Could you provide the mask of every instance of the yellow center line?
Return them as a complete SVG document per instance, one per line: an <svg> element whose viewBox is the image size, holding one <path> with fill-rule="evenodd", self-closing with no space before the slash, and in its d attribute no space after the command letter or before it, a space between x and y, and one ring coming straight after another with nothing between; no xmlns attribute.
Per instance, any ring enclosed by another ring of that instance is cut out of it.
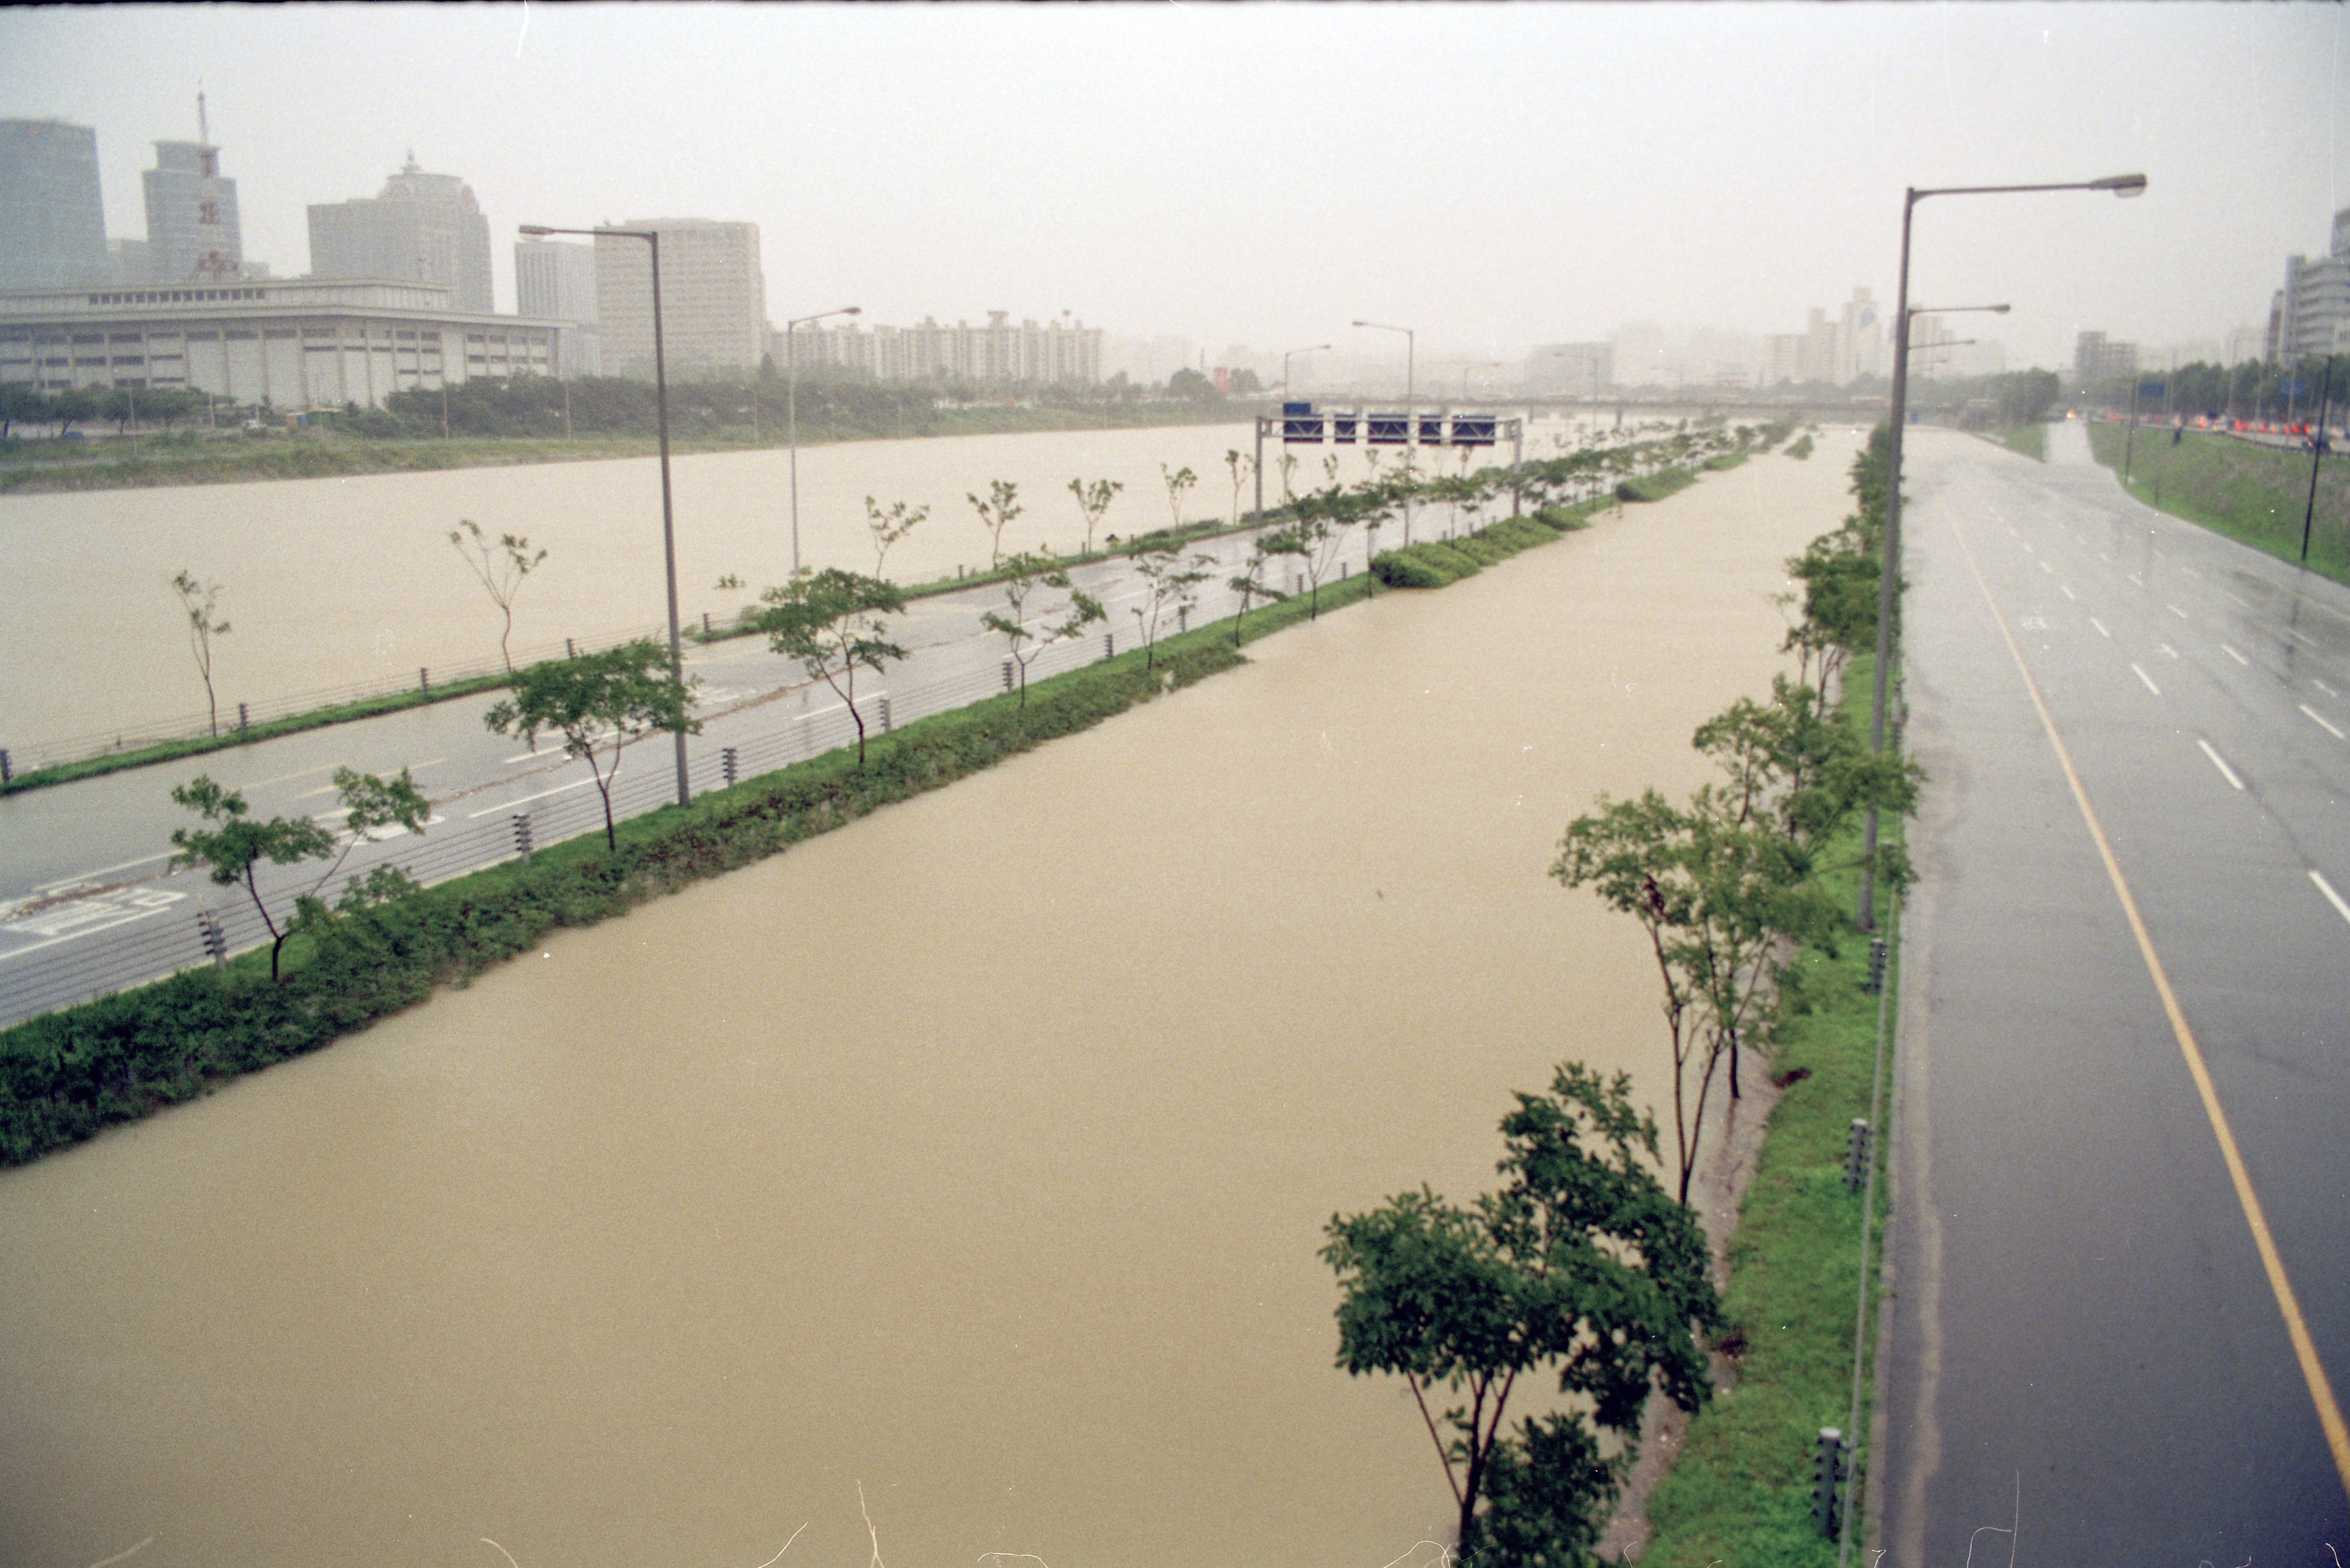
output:
<svg viewBox="0 0 2350 1568"><path fill-rule="evenodd" d="M2035 681L1992 597L1962 529L1952 524L1963 554L2013 659L2106 868L2162 1003L2211 1126L2279 1309L2345 1493L2350 1493L2350 1432L2324 1367L2198 1043L2157 952L2127 883Z"/></svg>

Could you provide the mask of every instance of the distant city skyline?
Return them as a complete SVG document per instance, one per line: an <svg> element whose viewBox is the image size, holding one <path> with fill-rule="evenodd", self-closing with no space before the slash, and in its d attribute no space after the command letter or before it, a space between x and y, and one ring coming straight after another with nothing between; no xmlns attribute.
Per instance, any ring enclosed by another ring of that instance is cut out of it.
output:
<svg viewBox="0 0 2350 1568"><path fill-rule="evenodd" d="M1499 360L1654 320L1669 333L1787 334L1865 286L1890 309L1903 186L2074 180L2142 170L2152 190L2137 202L2081 194L1941 200L1918 208L1912 292L1921 300L2012 299L2001 333L2011 362L2065 366L2082 329L2147 344L2224 339L2265 315L2289 254L2324 255L2341 185L2344 7L1987 5L1976 6L418 7L29 9L0 13L0 115L93 126L109 235L137 236L151 148L195 137L197 85L208 95L211 140L240 182L244 251L286 275L306 270L307 208L376 188L407 152L473 187L489 227L498 309L515 309L512 246L519 223L579 226L650 210L760 226L768 320L858 298L873 321L1073 314L1123 336L1286 349L1304 342L1378 363L1401 347L1347 327L1357 317L1413 324L1423 353ZM991 83L1050 80L1054 90L1006 99Z"/></svg>

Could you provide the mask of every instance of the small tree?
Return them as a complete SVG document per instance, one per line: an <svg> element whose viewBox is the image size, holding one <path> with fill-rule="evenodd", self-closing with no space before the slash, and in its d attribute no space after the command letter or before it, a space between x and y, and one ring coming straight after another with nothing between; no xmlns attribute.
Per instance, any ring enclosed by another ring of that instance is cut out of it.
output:
<svg viewBox="0 0 2350 1568"><path fill-rule="evenodd" d="M1171 541L1164 546L1138 555L1134 564L1146 587L1145 605L1131 607L1146 648L1146 670L1154 667L1155 645L1163 616L1172 610L1179 620L1198 602L1198 585L1207 580L1215 563L1213 556L1197 553L1185 561L1179 544Z"/></svg>
<svg viewBox="0 0 2350 1568"><path fill-rule="evenodd" d="M1232 489L1231 521L1232 525L1237 526L1240 498L1244 483L1254 472L1255 459L1235 449L1228 449L1224 458L1231 474Z"/></svg>
<svg viewBox="0 0 2350 1568"><path fill-rule="evenodd" d="M1657 1125L1629 1105L1627 1074L1607 1083L1579 1063L1559 1066L1547 1096L1517 1095L1518 1107L1500 1124L1509 1150L1498 1167L1508 1185L1461 1209L1424 1188L1366 1214L1331 1219L1322 1256L1339 1275L1339 1366L1353 1375L1404 1375L1440 1458L1457 1508L1459 1560L1552 1565L1585 1563L1632 1456L1648 1393L1657 1385L1684 1410L1695 1410L1712 1392L1699 1334L1721 1327L1722 1309L1709 1279L1707 1244L1690 1210L1667 1196L1648 1165L1657 1155ZM1507 1426L1508 1406L1521 1376L1555 1369L1575 1408ZM1620 1439L1617 1458L1601 1458L1595 1426ZM1440 1384L1459 1402L1438 1415L1429 1399Z"/></svg>
<svg viewBox="0 0 2350 1568"><path fill-rule="evenodd" d="M905 537L928 516L929 506L910 507L903 501L896 502L885 512L869 493L865 499L869 531L876 549L876 571L873 576L878 579L884 576L884 564L889 549Z"/></svg>
<svg viewBox="0 0 2350 1568"><path fill-rule="evenodd" d="M1193 470L1187 466L1170 471L1166 464L1161 463L1162 478L1169 494L1174 526L1179 533L1183 525L1181 506L1183 494L1197 483L1197 477Z"/></svg>
<svg viewBox="0 0 2350 1568"><path fill-rule="evenodd" d="M203 584L183 568L172 581L172 586L180 597L187 620L191 651L207 691L210 732L214 739L219 735L217 704L213 675L213 639L229 634L232 628L228 621L218 618L216 607L221 584Z"/></svg>
<svg viewBox="0 0 2350 1568"><path fill-rule="evenodd" d="M654 730L696 734L702 726L688 715L694 680L680 680L669 669L669 653L651 639L640 639L607 650L527 666L508 696L484 713L485 727L497 733L516 735L532 747L542 732L561 734L567 755L588 763L602 800L608 850L618 848L610 791L627 743ZM608 748L609 766L598 760Z"/></svg>
<svg viewBox="0 0 2350 1568"><path fill-rule="evenodd" d="M1001 543L1003 531L1024 510L1016 502L1017 483L1000 480L991 481L990 499L983 501L974 493L967 493L967 500L974 508L983 524L990 532L992 544L990 569L993 570L1003 560Z"/></svg>
<svg viewBox="0 0 2350 1568"><path fill-rule="evenodd" d="M1100 602L1073 586L1067 571L1054 568L1045 557L1030 553L1018 553L1004 561L1008 575L1003 583L1009 616L986 611L982 617L984 628L1006 635L1018 671L1019 705L1024 707L1029 664L1056 643L1077 636L1087 624L1107 618ZM1030 628L1028 600L1039 587L1067 591L1070 597L1062 619L1039 628Z"/></svg>
<svg viewBox="0 0 2350 1568"><path fill-rule="evenodd" d="M510 533L502 534L494 548L478 524L469 519L461 519L460 527L450 532L449 540L481 582L504 618L501 639L502 659L509 676L514 672L509 650L513 602L526 576L547 557L546 548L531 554L527 538Z"/></svg>
<svg viewBox="0 0 2350 1568"><path fill-rule="evenodd" d="M1252 550L1244 570L1230 578L1226 586L1240 597L1239 611L1235 618L1234 643L1237 649L1241 644L1246 614L1253 599L1263 598L1269 602L1277 602L1287 597L1284 592L1263 581L1263 575L1273 553L1267 541L1277 534L1260 534L1253 542Z"/></svg>
<svg viewBox="0 0 2350 1568"><path fill-rule="evenodd" d="M865 577L836 567L811 574L805 572L788 584L765 590L761 598L769 607L760 615L757 628L767 634L773 650L799 663L813 678L823 680L847 704L858 734L858 769L866 763L867 728L854 694L856 671L860 667L882 675L888 662L907 658L906 649L886 639L887 617L903 612L905 597L898 587L878 577Z"/></svg>
<svg viewBox="0 0 2350 1568"><path fill-rule="evenodd" d="M1122 483L1105 479L1095 481L1089 485L1080 479L1072 478L1067 487L1076 498L1085 521L1084 554L1092 555L1095 532L1107 507L1123 488Z"/></svg>
<svg viewBox="0 0 2350 1568"><path fill-rule="evenodd" d="M324 924L333 914L317 896L358 844L380 828L395 826L421 835L431 805L414 787L408 769L392 782L341 767L332 779L347 812L342 840L311 818L273 818L264 823L249 820L245 798L202 774L171 792L172 800L215 826L173 830L172 867L204 867L214 885L243 885L271 936L271 982L280 981L282 947L296 930ZM294 912L283 925L272 915L257 886L256 867L263 859L280 866L316 860L332 861L316 881L296 897ZM413 888L416 884L393 867L381 867L348 891L341 906L346 911Z"/></svg>

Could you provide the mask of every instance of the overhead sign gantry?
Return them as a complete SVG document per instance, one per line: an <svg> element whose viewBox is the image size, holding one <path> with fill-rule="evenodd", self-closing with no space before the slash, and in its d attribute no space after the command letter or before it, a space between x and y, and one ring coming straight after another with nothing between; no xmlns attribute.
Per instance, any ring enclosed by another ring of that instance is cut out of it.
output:
<svg viewBox="0 0 2350 1568"><path fill-rule="evenodd" d="M1512 444L1513 465L1523 461L1523 420L1518 418L1441 409L1427 411L1316 410L1311 402L1284 402L1280 416L1259 416L1255 421L1255 512L1263 513L1264 446L1269 437L1292 444L1474 448L1494 446L1505 439Z"/></svg>

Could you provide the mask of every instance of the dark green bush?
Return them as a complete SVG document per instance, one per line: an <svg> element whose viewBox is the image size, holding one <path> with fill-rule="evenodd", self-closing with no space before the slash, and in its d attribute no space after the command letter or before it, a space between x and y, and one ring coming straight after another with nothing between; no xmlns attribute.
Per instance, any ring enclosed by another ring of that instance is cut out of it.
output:
<svg viewBox="0 0 2350 1568"><path fill-rule="evenodd" d="M1379 553L1369 563L1369 571L1383 586L1403 588L1434 588L1445 586L1455 579L1456 575L1438 569L1418 553L1419 545Z"/></svg>
<svg viewBox="0 0 2350 1568"><path fill-rule="evenodd" d="M1696 482L1697 474L1690 470L1676 467L1666 469L1642 478L1620 482L1614 493L1620 501L1644 503L1660 501Z"/></svg>

